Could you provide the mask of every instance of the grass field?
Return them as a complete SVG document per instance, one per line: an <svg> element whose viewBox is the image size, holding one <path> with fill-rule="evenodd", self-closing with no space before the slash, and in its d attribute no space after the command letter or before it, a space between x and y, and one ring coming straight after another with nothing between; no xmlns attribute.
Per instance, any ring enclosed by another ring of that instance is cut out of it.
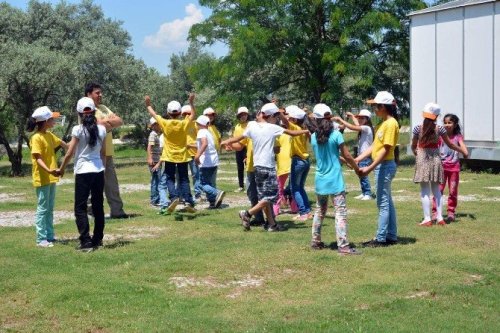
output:
<svg viewBox="0 0 500 333"><path fill-rule="evenodd" d="M73 191L72 175L68 173L57 190L56 210L62 218L55 228L57 237L64 240L49 249L36 248L34 227L0 227L0 332L173 332L322 332L500 332L499 286L500 184L498 174L462 172L457 222L443 227L422 228L417 226L422 217L418 186L411 182L413 173L412 158L405 155L393 183L401 244L387 248L363 249L360 256L340 256L333 250L310 250L311 221L294 223L291 215L280 215L277 220L288 225L289 231L270 234L255 226L250 232L243 232L236 213L246 201L245 194L231 192L236 186L236 167L232 156L226 155L220 168L218 185L228 192L224 209L199 212L195 218L176 222L172 216L161 217L149 205L149 174L144 164L144 150L120 149L116 155L117 171L127 212L137 216L127 220L107 220L104 247L91 253L82 253L75 250L77 233L72 213ZM17 178L2 177L0 184L0 217L30 224L36 205L31 177ZM359 192L358 180L352 171L345 170L348 195L349 239L356 246L374 236L376 228L377 209L374 201L364 202L353 199ZM331 209L322 231L325 243L335 242ZM314 201L312 168L307 185L310 200ZM8 163L3 159L0 166L6 168Z"/></svg>

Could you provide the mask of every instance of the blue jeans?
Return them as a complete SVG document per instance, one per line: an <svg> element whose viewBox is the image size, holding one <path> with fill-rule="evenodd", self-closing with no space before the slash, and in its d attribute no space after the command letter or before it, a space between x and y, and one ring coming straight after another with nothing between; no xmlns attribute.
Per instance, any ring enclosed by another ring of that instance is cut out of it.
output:
<svg viewBox="0 0 500 333"><path fill-rule="evenodd" d="M52 183L47 185L36 187L36 191L38 202L36 213L35 221L36 233L36 242L37 244L45 240L51 241L54 240L53 213L55 199L56 183Z"/></svg>
<svg viewBox="0 0 500 333"><path fill-rule="evenodd" d="M189 178L188 173L188 162L178 163L165 161L164 164L165 165L164 174L166 174L166 183L170 196L170 200L172 201L182 196L184 202L190 204L194 206L194 202L190 190ZM179 191L177 191L176 186L176 173L178 173L178 181Z"/></svg>
<svg viewBox="0 0 500 333"><path fill-rule="evenodd" d="M292 195L299 209L299 214L303 215L311 212L311 209L307 194L305 190L305 184L310 167L310 163L308 159L304 160L300 158L296 157L292 157L291 171L290 178L290 184Z"/></svg>
<svg viewBox="0 0 500 333"><path fill-rule="evenodd" d="M159 169L160 176L158 190L159 188L159 197L160 199L159 204L161 208L165 208L169 206L170 205L170 201L168 198L167 176L164 166L165 162L162 162L162 166L160 171Z"/></svg>
<svg viewBox="0 0 500 333"><path fill-rule="evenodd" d="M389 160L381 162L375 169L375 177L377 184L377 206L379 210L378 227L376 238L379 242L385 242L388 240L393 241L397 240L397 229L396 212L392 198L391 189L391 184L396 172L396 164L394 160Z"/></svg>
<svg viewBox="0 0 500 333"><path fill-rule="evenodd" d="M200 180L200 170L199 166L195 163L194 158L189 162L189 166L193 182L193 186L196 199L197 197L198 199L201 195L202 190Z"/></svg>
<svg viewBox="0 0 500 333"><path fill-rule="evenodd" d="M208 200L210 204L215 204L216 197L219 192L215 187L213 183L212 182L213 175L216 174L217 170L217 166L213 167L206 167L199 168L200 172L200 179L202 191L206 193L207 200Z"/></svg>
<svg viewBox="0 0 500 333"><path fill-rule="evenodd" d="M161 174L161 169L154 171L151 170L151 166L149 169L151 174L150 189L150 203L153 204L159 204L160 202L160 193L159 189Z"/></svg>
<svg viewBox="0 0 500 333"><path fill-rule="evenodd" d="M363 195L367 195L371 196L371 188L369 178L368 176L364 176L359 179L362 193ZM364 159L358 164L359 168L368 166L372 163L372 159L368 157Z"/></svg>

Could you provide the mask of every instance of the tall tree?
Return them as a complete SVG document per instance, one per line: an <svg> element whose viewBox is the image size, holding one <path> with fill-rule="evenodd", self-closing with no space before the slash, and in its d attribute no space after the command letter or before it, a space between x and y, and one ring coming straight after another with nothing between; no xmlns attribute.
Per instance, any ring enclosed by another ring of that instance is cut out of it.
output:
<svg viewBox="0 0 500 333"><path fill-rule="evenodd" d="M376 1L372 0L340 0L336 1L320 0L303 1L299 0L274 0L268 1L246 0L200 0L200 4L211 8L212 14L208 19L191 27L190 38L208 44L223 42L229 46L229 54L211 66L210 76L205 76L205 83L213 85L220 97L230 95L240 100L259 99L266 102L270 93L287 96L295 96L296 100L311 103L325 101L339 108L354 104L359 105L363 99L373 94L376 89L391 89L406 94L405 89L397 90L394 86L407 84L407 71L398 68L408 62L408 12L426 7L425 2L417 0ZM396 73L404 78L391 80L389 75ZM399 95L406 100L408 95Z"/></svg>

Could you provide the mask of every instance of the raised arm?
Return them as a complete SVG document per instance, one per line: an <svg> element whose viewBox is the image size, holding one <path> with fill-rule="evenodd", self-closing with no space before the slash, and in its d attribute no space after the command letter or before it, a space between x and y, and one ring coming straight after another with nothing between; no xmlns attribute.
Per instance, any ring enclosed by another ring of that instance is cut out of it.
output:
<svg viewBox="0 0 500 333"><path fill-rule="evenodd" d="M189 95L189 96L188 100L191 107L191 112L189 116L190 121L193 121L195 118L196 113L194 103L195 95L192 91Z"/></svg>
<svg viewBox="0 0 500 333"><path fill-rule="evenodd" d="M360 131L362 130L361 126L358 125L360 124L352 124L342 119L341 117L336 116L332 118L334 119L333 120L339 123L340 123L346 127L352 130L356 131Z"/></svg>
<svg viewBox="0 0 500 333"><path fill-rule="evenodd" d="M146 95L145 98L145 102L147 110L152 117L156 118L157 114L156 113L152 107L151 105L151 101L150 96Z"/></svg>

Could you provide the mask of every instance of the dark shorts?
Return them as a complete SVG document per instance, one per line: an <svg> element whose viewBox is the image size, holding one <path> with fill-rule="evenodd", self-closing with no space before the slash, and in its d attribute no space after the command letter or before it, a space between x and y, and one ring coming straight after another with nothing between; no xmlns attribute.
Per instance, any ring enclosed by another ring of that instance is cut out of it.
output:
<svg viewBox="0 0 500 333"><path fill-rule="evenodd" d="M265 200L273 204L277 202L278 196L278 183L277 176L275 168L269 168L265 167L255 166L255 179L258 197L259 201Z"/></svg>

